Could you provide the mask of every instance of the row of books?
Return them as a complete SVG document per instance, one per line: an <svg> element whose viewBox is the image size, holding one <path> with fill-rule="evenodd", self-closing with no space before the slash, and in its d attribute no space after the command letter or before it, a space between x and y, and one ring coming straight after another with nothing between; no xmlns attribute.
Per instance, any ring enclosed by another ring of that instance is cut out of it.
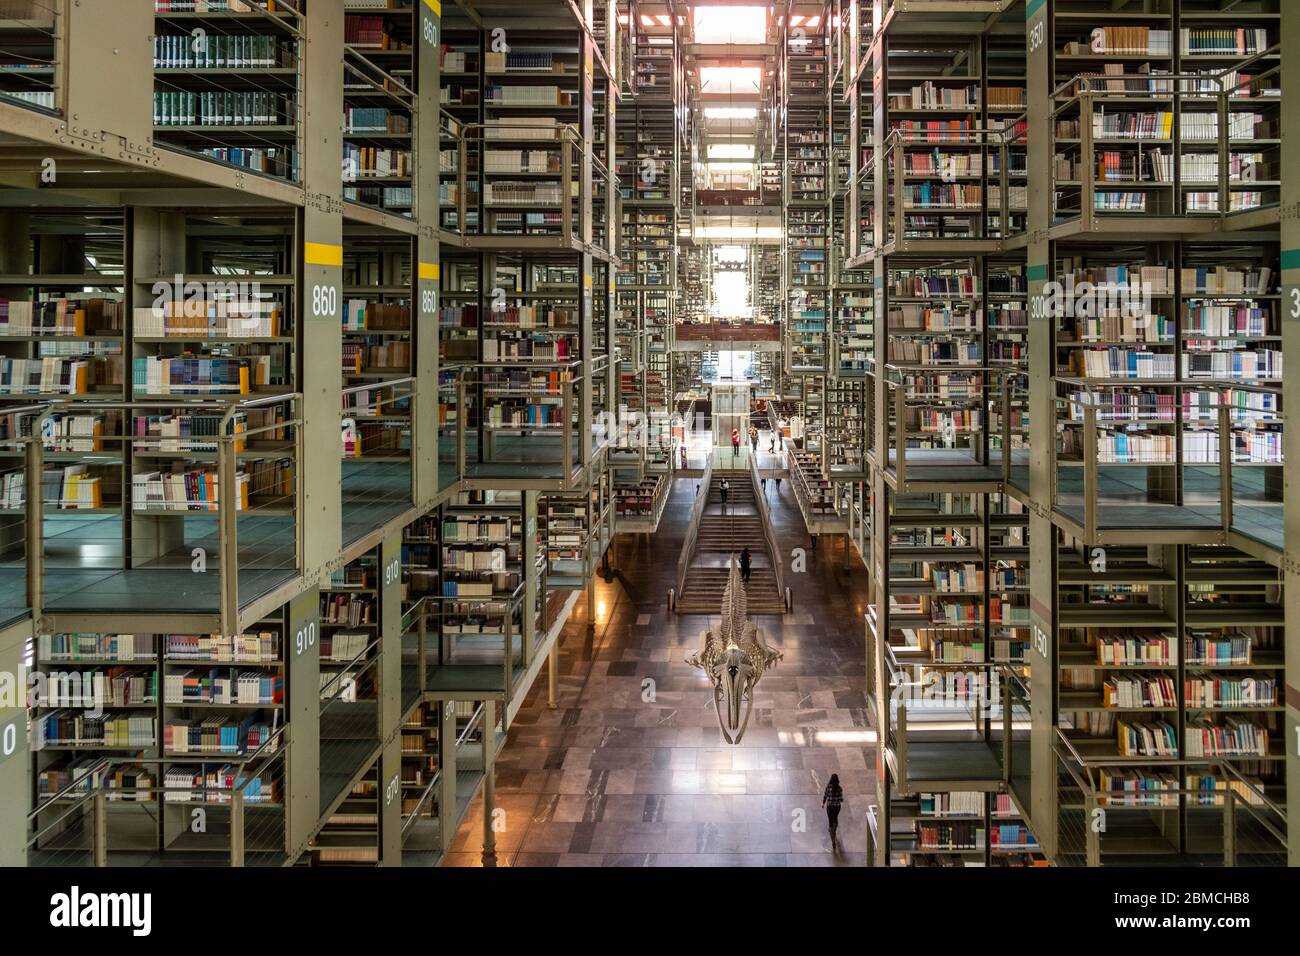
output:
<svg viewBox="0 0 1300 956"><path fill-rule="evenodd" d="M292 64L286 60L289 52L281 48L276 37L268 35L238 34L221 34L202 31L200 35L188 34L183 35L161 34L153 36L153 65L155 69L228 69L273 68Z"/></svg>
<svg viewBox="0 0 1300 956"><path fill-rule="evenodd" d="M889 109L978 109L980 102L980 89L978 84L972 83L960 86L940 86L932 81L927 80L910 88L907 92L889 94Z"/></svg>
<svg viewBox="0 0 1300 956"><path fill-rule="evenodd" d="M1223 724L1215 724L1206 719L1189 723L1185 730L1186 755L1190 758L1229 756L1267 756L1269 752L1269 732L1267 728L1254 724L1250 720L1229 715L1223 718Z"/></svg>
<svg viewBox="0 0 1300 956"><path fill-rule="evenodd" d="M321 659L327 662L348 664L359 658L360 656L375 639L373 634L366 632L356 632L340 631L322 636L320 648Z"/></svg>
<svg viewBox="0 0 1300 956"><path fill-rule="evenodd" d="M1275 679L1267 676L1245 677L1208 676L1188 678L1185 682L1185 699L1188 707L1219 708L1250 707L1272 707L1278 704L1278 687Z"/></svg>
<svg viewBox="0 0 1300 956"><path fill-rule="evenodd" d="M123 326L124 305L120 300L100 298L85 299L61 297L34 302L19 300L0 300L0 336L53 336L121 333Z"/></svg>
<svg viewBox="0 0 1300 956"><path fill-rule="evenodd" d="M888 327L891 332L912 330L978 332L980 328L980 317L973 309L971 303L937 306L906 302L890 306L888 317Z"/></svg>
<svg viewBox="0 0 1300 956"><path fill-rule="evenodd" d="M1271 46L1268 30L1262 27L1240 27L1224 28L1182 27L1179 32L1182 53L1192 55L1219 54L1250 56L1264 52Z"/></svg>
<svg viewBox="0 0 1300 956"><path fill-rule="evenodd" d="M972 184L923 182L919 184L907 184L903 186L903 203L905 208L920 208L967 209L980 210L983 200L983 191L981 186Z"/></svg>
<svg viewBox="0 0 1300 956"><path fill-rule="evenodd" d="M164 802L171 803L222 805L232 802L231 792L238 788L242 793L244 804L269 804L279 802L281 798L278 778L267 775L260 775L249 778L244 775L243 768L236 765L223 764L196 768L174 765L163 773Z"/></svg>
<svg viewBox="0 0 1300 956"><path fill-rule="evenodd" d="M1135 316L1122 309L1107 309L1105 314L1094 317L1076 317L1073 326L1073 336L1079 342L1117 343L1156 343L1172 341L1175 331L1174 323L1163 314L1146 314Z"/></svg>
<svg viewBox="0 0 1300 956"><path fill-rule="evenodd" d="M937 566L926 564L931 582L936 590L942 593L961 592L982 592L984 585L984 573L982 567L972 562L967 562L960 565L948 564Z"/></svg>
<svg viewBox="0 0 1300 956"><path fill-rule="evenodd" d="M213 468L188 468L169 472L153 471L136 473L132 478L132 506L135 511L217 511L220 504L217 469ZM250 508L251 476L241 471L236 473L236 510L241 511Z"/></svg>
<svg viewBox="0 0 1300 956"><path fill-rule="evenodd" d="M1098 774L1101 804L1135 807L1178 807L1180 800L1178 778L1171 773L1131 769L1101 768ZM1262 805L1263 782L1256 778L1226 780L1217 773L1190 771L1186 772L1182 788L1197 792L1187 797L1190 804L1197 806L1222 806L1225 791L1231 790L1250 804Z"/></svg>
<svg viewBox="0 0 1300 956"><path fill-rule="evenodd" d="M237 358L209 358L189 354L175 357L155 356L138 357L133 360L133 386L136 393L159 394L247 394L255 387L269 384L271 376L271 357L267 355L250 355Z"/></svg>
<svg viewBox="0 0 1300 956"><path fill-rule="evenodd" d="M239 671L214 668L207 671L187 670L166 672L164 680L165 703L174 707L194 704L253 705L278 704L284 701L283 676L261 672Z"/></svg>
<svg viewBox="0 0 1300 956"><path fill-rule="evenodd" d="M1175 374L1175 355L1168 353L1161 353L1112 346L1104 348L1074 350L1070 356L1070 368L1073 373L1086 378L1107 379L1157 379L1164 378L1173 379Z"/></svg>
<svg viewBox="0 0 1300 956"><path fill-rule="evenodd" d="M118 385L122 383L123 361L121 353L111 353L102 357L90 358L49 357L29 359L23 358L0 357L0 394L24 395L39 394L87 394L93 387Z"/></svg>
<svg viewBox="0 0 1300 956"><path fill-rule="evenodd" d="M32 749L37 751L50 747L91 747L143 749L155 746L157 723L153 713L131 713L97 717L88 716L85 712L60 709L34 717L31 723Z"/></svg>
<svg viewBox="0 0 1300 956"><path fill-rule="evenodd" d="M407 149L386 147L364 146L345 142L343 155L344 181L348 182L360 178L408 178L414 175L414 165L411 151Z"/></svg>
<svg viewBox="0 0 1300 956"><path fill-rule="evenodd" d="M164 634L164 653L169 660L261 663L271 663L280 660L280 647L279 634L271 630L233 635L211 634Z"/></svg>
<svg viewBox="0 0 1300 956"><path fill-rule="evenodd" d="M970 273L944 273L939 274L900 274L891 281L891 294L896 297L928 298L932 297L943 298L947 297L966 298L979 295L979 277Z"/></svg>
<svg viewBox="0 0 1300 956"><path fill-rule="evenodd" d="M272 726L253 714L237 720L223 717L211 717L203 720L169 721L163 726L163 745L167 754L233 754L252 753L267 743L273 732Z"/></svg>
<svg viewBox="0 0 1300 956"><path fill-rule="evenodd" d="M352 627L378 623L378 607L374 596L333 592L328 592L321 595L321 609L322 625L340 625Z"/></svg>
<svg viewBox="0 0 1300 956"><path fill-rule="evenodd" d="M357 107L349 106L344 108L344 133L355 135L370 133L411 133L411 120L409 115L384 107Z"/></svg>
<svg viewBox="0 0 1300 956"><path fill-rule="evenodd" d="M186 299L182 301L170 301L157 306L134 309L134 332L137 337L205 338L212 337L272 337L280 335L281 315L279 307L272 302L256 299L247 301L228 299L207 301Z"/></svg>
<svg viewBox="0 0 1300 956"><path fill-rule="evenodd" d="M135 661L152 661L157 659L152 635L143 634L61 633L37 635L37 652L39 661L57 661L98 660L130 662Z"/></svg>
<svg viewBox="0 0 1300 956"><path fill-rule="evenodd" d="M1184 377L1198 379L1239 379L1246 380L1281 379L1283 375L1283 354L1281 350L1236 348L1184 353L1182 365ZM1213 348L1216 343L1206 342L1207 347Z"/></svg>
<svg viewBox="0 0 1300 956"><path fill-rule="evenodd" d="M294 102L289 96L268 92L217 91L205 92L155 91L153 98L153 125L157 127L222 127L287 125L294 121Z"/></svg>
<svg viewBox="0 0 1300 956"><path fill-rule="evenodd" d="M1101 53L1122 56L1139 56L1168 57L1172 55L1172 31L1154 28L1144 25L1106 25L1092 29L1089 41L1070 41L1064 44L1062 51L1064 55L1089 55Z"/></svg>
<svg viewBox="0 0 1300 956"><path fill-rule="evenodd" d="M115 667L106 672L90 671L56 676L39 686L35 704L42 707L62 707L93 709L106 707L144 706L157 702L156 672L123 667Z"/></svg>

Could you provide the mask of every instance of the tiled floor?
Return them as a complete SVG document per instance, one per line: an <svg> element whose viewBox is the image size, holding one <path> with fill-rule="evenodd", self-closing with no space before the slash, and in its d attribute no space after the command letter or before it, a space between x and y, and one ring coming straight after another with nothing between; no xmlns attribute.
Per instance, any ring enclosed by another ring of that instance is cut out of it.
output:
<svg viewBox="0 0 1300 956"><path fill-rule="evenodd" d="M796 595L793 613L760 619L768 637L786 656L760 683L751 724L740 746L727 746L719 736L706 679L683 662L708 620L666 613L665 603L693 494L690 479L678 481L660 530L648 543L640 538L616 541L611 580L597 580L597 629L588 637L584 601L580 601L560 646L559 708L547 708L545 674L540 676L516 719L497 764L498 866L703 865L708 866L865 865L865 833L874 737L865 725L863 632L865 569L844 570L842 539L808 550L807 572L788 576ZM810 547L788 482L779 494L769 482L768 492L782 548ZM482 803L476 799L457 835L446 865L481 865ZM840 823L840 849L832 851L819 798L830 773L838 772L847 797Z"/></svg>

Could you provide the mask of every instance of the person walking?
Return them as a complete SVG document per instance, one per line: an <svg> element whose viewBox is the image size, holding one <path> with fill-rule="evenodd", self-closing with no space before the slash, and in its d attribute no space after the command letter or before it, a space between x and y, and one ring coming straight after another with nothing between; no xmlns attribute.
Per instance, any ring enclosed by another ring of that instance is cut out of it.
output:
<svg viewBox="0 0 1300 956"><path fill-rule="evenodd" d="M776 476L774 480L775 480L776 491L778 496L780 495L780 491L782 479L780 476Z"/></svg>
<svg viewBox="0 0 1300 956"><path fill-rule="evenodd" d="M764 477L760 477L760 488L761 492L765 495L766 485L767 479Z"/></svg>
<svg viewBox="0 0 1300 956"><path fill-rule="evenodd" d="M759 441L759 436L758 429L751 424L749 431L749 436L752 450L756 455Z"/></svg>
<svg viewBox="0 0 1300 956"><path fill-rule="evenodd" d="M771 431L771 439L769 451L772 453L776 453L777 436L778 434L775 428Z"/></svg>
<svg viewBox="0 0 1300 956"><path fill-rule="evenodd" d="M747 586L749 582L751 571L751 554L748 547L744 547L741 554L740 563L740 570L743 583Z"/></svg>
<svg viewBox="0 0 1300 956"><path fill-rule="evenodd" d="M836 841L837 837L838 817L845 797L837 774L833 773L824 791L822 803L826 810L829 830L833 845Z"/></svg>
<svg viewBox="0 0 1300 956"><path fill-rule="evenodd" d="M728 479L724 478L720 485L720 495L724 513L726 508L730 486Z"/></svg>
<svg viewBox="0 0 1300 956"><path fill-rule="evenodd" d="M740 434L738 428L733 428L731 434L731 438L733 450L733 457L738 455L740 440Z"/></svg>

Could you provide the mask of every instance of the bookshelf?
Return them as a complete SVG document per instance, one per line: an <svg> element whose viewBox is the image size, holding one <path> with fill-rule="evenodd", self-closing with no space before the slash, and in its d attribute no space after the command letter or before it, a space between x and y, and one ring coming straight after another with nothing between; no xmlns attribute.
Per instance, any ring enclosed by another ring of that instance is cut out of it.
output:
<svg viewBox="0 0 1300 956"><path fill-rule="evenodd" d="M56 86L59 63L60 40L56 24L56 10L40 0L21 0L5 5L5 52L0 57L0 98L30 109L53 111L57 109Z"/></svg>
<svg viewBox="0 0 1300 956"><path fill-rule="evenodd" d="M828 106L830 99L827 57L824 36L812 39L789 38L783 51L786 98L785 133L782 148L785 212L785 240L788 337L787 371L792 374L816 374L828 371L828 325L830 266L831 135Z"/></svg>
<svg viewBox="0 0 1300 956"><path fill-rule="evenodd" d="M345 200L408 217L414 216L414 177L413 146L416 83L416 4L404 2L381 5L349 2L344 7L344 36L343 163Z"/></svg>
<svg viewBox="0 0 1300 956"><path fill-rule="evenodd" d="M273 0L236 0L232 3L198 5L174 0L155 0L153 127L154 142L277 179L296 182L300 179L301 91L303 81L299 47L303 19L296 9L275 5ZM259 15L251 8L274 9L274 16Z"/></svg>

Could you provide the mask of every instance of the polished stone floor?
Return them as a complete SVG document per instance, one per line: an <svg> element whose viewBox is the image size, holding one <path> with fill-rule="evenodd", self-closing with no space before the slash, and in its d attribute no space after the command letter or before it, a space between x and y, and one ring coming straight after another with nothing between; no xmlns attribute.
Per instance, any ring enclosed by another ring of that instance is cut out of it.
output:
<svg viewBox="0 0 1300 956"><path fill-rule="evenodd" d="M785 656L760 682L753 717L741 745L728 746L718 732L707 681L683 659L696 648L706 617L669 614L665 608L695 487L690 479L678 481L659 532L654 537L623 536L611 551L612 576L598 580L595 634L589 633L585 600L581 600L561 639L558 709L547 707L545 672L539 677L514 722L497 764L497 866L805 866L865 865L866 821L874 747L865 712L863 627L865 571L855 557L846 571L842 539L826 538L812 551L788 481L766 489L788 565L792 548L807 548L807 571L787 575L796 597L792 614L759 619L769 639ZM463 821L445 865L481 865L482 802L477 798ZM829 774L838 772L847 797L840 819L840 847L832 850L820 801Z"/></svg>

